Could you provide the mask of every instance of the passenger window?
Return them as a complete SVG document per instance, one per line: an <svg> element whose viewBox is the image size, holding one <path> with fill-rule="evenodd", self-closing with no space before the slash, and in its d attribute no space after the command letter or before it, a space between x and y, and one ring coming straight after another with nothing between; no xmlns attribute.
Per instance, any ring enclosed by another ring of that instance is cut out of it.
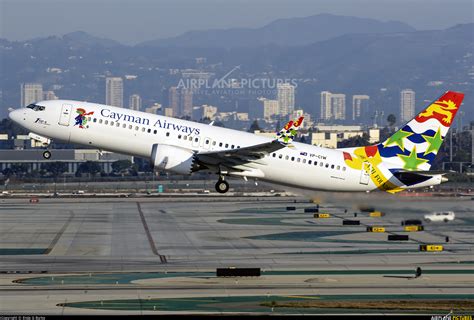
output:
<svg viewBox="0 0 474 320"><path fill-rule="evenodd" d="M151 129L150 128L146 131L149 133L151 133Z"/></svg>
<svg viewBox="0 0 474 320"><path fill-rule="evenodd" d="M279 154L279 159L282 159L283 157L283 155L281 154Z"/></svg>
<svg viewBox="0 0 474 320"><path fill-rule="evenodd" d="M146 130L146 128L144 127L142 127L142 132L145 132Z"/></svg>
<svg viewBox="0 0 474 320"><path fill-rule="evenodd" d="M129 125L129 129L132 130L133 129L133 125Z"/></svg>
<svg viewBox="0 0 474 320"><path fill-rule="evenodd" d="M102 124L103 120L101 119L99 119L99 124Z"/></svg>
<svg viewBox="0 0 474 320"><path fill-rule="evenodd" d="M316 161L314 161L314 165L317 166L318 162Z"/></svg>
<svg viewBox="0 0 474 320"><path fill-rule="evenodd" d="M138 131L139 129L138 125L137 127L136 125L135 130Z"/></svg>
<svg viewBox="0 0 474 320"><path fill-rule="evenodd" d="M120 127L120 123L117 122L116 125L116 127Z"/></svg>
<svg viewBox="0 0 474 320"><path fill-rule="evenodd" d="M105 120L104 123L106 126L108 124L108 120Z"/></svg>
<svg viewBox="0 0 474 320"><path fill-rule="evenodd" d="M205 140L205 144L209 144L210 141L207 139Z"/></svg>
<svg viewBox="0 0 474 320"><path fill-rule="evenodd" d="M229 144L226 143L225 146L225 148L228 148Z"/></svg>
<svg viewBox="0 0 474 320"><path fill-rule="evenodd" d="M308 160L308 164L311 165L312 164L312 160Z"/></svg>
<svg viewBox="0 0 474 320"><path fill-rule="evenodd" d="M326 163L325 167L328 168L329 168L329 163Z"/></svg>
<svg viewBox="0 0 474 320"><path fill-rule="evenodd" d="M181 139L181 135L179 133L178 138L179 139Z"/></svg>
<svg viewBox="0 0 474 320"><path fill-rule="evenodd" d="M320 166L321 167L323 167L323 163L321 161Z"/></svg>
<svg viewBox="0 0 474 320"><path fill-rule="evenodd" d="M97 122L97 118L94 118L93 121L94 123Z"/></svg>
<svg viewBox="0 0 474 320"><path fill-rule="evenodd" d="M333 165L335 164L331 165L331 169L334 169L335 165Z"/></svg>
<svg viewBox="0 0 474 320"><path fill-rule="evenodd" d="M234 145L231 145L231 149L234 149Z"/></svg>
<svg viewBox="0 0 474 320"><path fill-rule="evenodd" d="M193 141L191 140L193 139L190 135L188 139L189 141Z"/></svg>
<svg viewBox="0 0 474 320"><path fill-rule="evenodd" d="M200 139L196 138L194 140L195 142L199 142L197 141Z"/></svg>
<svg viewBox="0 0 474 320"><path fill-rule="evenodd" d="M274 157L275 159L276 156L275 152L274 154L273 152L272 157Z"/></svg>
<svg viewBox="0 0 474 320"><path fill-rule="evenodd" d="M305 163L306 163L306 159L303 159L302 162Z"/></svg>
<svg viewBox="0 0 474 320"><path fill-rule="evenodd" d="M301 159L299 158L297 158L297 162L300 162Z"/></svg>
<svg viewBox="0 0 474 320"><path fill-rule="evenodd" d="M168 131L166 134L166 137L169 137L170 133ZM155 132L156 135L157 130L153 131Z"/></svg>
<svg viewBox="0 0 474 320"><path fill-rule="evenodd" d="M295 157L291 157L291 161L294 161L295 159Z"/></svg>
<svg viewBox="0 0 474 320"><path fill-rule="evenodd" d="M216 145L216 141L213 141L212 145L215 146Z"/></svg>
<svg viewBox="0 0 474 320"><path fill-rule="evenodd" d="M124 128L126 128L126 124L124 122L123 127Z"/></svg>
<svg viewBox="0 0 474 320"><path fill-rule="evenodd" d="M285 160L289 160L289 156L287 154L285 157Z"/></svg>
<svg viewBox="0 0 474 320"><path fill-rule="evenodd" d="M346 171L346 167L344 167L343 166L342 171Z"/></svg>
<svg viewBox="0 0 474 320"><path fill-rule="evenodd" d="M338 170L340 170L340 166L338 164L337 169Z"/></svg>

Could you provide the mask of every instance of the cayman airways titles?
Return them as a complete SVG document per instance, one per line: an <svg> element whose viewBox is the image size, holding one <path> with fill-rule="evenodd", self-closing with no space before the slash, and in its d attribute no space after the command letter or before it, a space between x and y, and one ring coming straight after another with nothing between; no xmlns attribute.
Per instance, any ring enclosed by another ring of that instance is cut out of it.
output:
<svg viewBox="0 0 474 320"><path fill-rule="evenodd" d="M108 109L101 109L100 113L103 117L113 119L117 121L121 121L130 122L143 125L150 126L150 119L144 117L134 116L128 114L115 112ZM198 128L178 124L168 121L165 119L157 119L152 126L164 129L179 131L185 133L189 135L200 135L200 129Z"/></svg>

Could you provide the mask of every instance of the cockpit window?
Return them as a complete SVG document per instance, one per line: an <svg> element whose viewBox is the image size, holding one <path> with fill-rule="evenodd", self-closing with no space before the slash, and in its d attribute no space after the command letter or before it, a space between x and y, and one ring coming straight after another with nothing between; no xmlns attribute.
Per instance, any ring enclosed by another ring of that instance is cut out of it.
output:
<svg viewBox="0 0 474 320"><path fill-rule="evenodd" d="M45 110L45 107L43 106L38 105L34 104L31 104L29 105L25 108L29 108L34 110L35 111L41 111Z"/></svg>

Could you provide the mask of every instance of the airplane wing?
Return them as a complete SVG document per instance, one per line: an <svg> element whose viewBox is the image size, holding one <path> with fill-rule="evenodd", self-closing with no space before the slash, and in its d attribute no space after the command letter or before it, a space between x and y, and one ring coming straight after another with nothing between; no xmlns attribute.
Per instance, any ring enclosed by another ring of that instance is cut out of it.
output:
<svg viewBox="0 0 474 320"><path fill-rule="evenodd" d="M259 160L265 156L275 151L279 150L288 146L292 148L291 143L296 136L297 132L303 121L303 116L298 119L289 121L276 135L276 139L270 142L236 149L232 149L208 152L197 153L195 157L198 163L206 167L213 166L236 169L242 171L252 167L251 163L267 164Z"/></svg>

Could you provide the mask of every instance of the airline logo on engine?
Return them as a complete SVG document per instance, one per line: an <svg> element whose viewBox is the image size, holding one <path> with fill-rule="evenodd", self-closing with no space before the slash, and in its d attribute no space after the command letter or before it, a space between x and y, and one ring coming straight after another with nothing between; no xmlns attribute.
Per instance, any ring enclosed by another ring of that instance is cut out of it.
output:
<svg viewBox="0 0 474 320"><path fill-rule="evenodd" d="M151 126L151 122L153 127L158 127L162 129L173 130L181 132L190 135L200 135L200 129L195 127L191 127L186 125L179 124L163 119L151 120L147 117L143 117L135 116L128 114L115 112L108 109L102 109L100 113L103 117L109 118L118 121L128 122L146 126Z"/></svg>

